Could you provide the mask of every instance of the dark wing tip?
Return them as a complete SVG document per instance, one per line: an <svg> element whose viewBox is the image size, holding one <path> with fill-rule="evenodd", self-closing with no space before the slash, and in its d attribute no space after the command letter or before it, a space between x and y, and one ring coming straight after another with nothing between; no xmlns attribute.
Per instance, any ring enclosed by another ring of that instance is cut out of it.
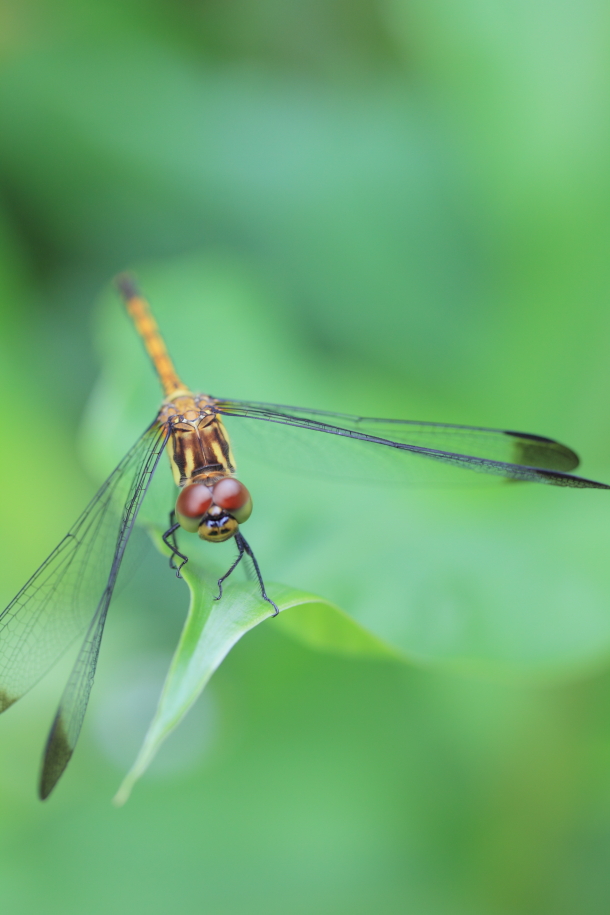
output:
<svg viewBox="0 0 610 915"><path fill-rule="evenodd" d="M577 454L570 448L552 439L531 434L510 431L504 433L514 438L515 463L561 471L572 471L579 466L580 460Z"/></svg>
<svg viewBox="0 0 610 915"><path fill-rule="evenodd" d="M73 752L61 717L58 713L54 721L48 738L44 756L39 786L39 798L44 801L50 794L68 765Z"/></svg>
<svg viewBox="0 0 610 915"><path fill-rule="evenodd" d="M115 278L114 283L119 292L126 301L134 298L139 297L140 293L135 278L132 274L126 272L120 274Z"/></svg>
<svg viewBox="0 0 610 915"><path fill-rule="evenodd" d="M0 714L6 710L16 701L18 697L13 697L11 696L3 690L0 690Z"/></svg>

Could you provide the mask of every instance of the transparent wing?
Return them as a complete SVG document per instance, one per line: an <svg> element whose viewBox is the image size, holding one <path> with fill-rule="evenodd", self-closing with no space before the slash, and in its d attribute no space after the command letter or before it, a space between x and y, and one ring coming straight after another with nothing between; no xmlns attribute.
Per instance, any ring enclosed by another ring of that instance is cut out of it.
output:
<svg viewBox="0 0 610 915"><path fill-rule="evenodd" d="M513 479L582 488L610 488L605 484L579 477L568 472L579 466L578 456L568 447L551 439L526 433L503 430L445 424L360 417L294 407L217 398L216 407L221 414L324 433L374 445L381 445L406 454L418 455L437 462Z"/></svg>
<svg viewBox="0 0 610 915"><path fill-rule="evenodd" d="M40 796L44 799L49 795L68 763L79 736L93 683L104 625L122 559L142 501L148 489L167 441L169 431L155 424L144 435L111 476L100 492L104 493L101 512L104 522L116 515L109 506L120 507L118 524L110 522L110 537L104 537L103 545L114 542L113 548L103 556L98 553L98 536L90 540L81 570L76 572L79 588L83 577L88 578L88 571L95 567L101 571L106 580L102 591L89 590L87 599L72 608L78 610L73 615L74 622L86 619L89 623L86 636L65 689L47 741L40 781ZM85 514L88 518L100 501L98 494ZM72 588L63 586L62 593L69 599ZM53 596L53 604L57 605L57 590ZM87 614L80 610L88 602Z"/></svg>
<svg viewBox="0 0 610 915"><path fill-rule="evenodd" d="M30 688L56 661L77 635L83 632L92 619L116 562L120 560L118 540L124 506L133 487L139 482L151 455L156 454L161 436L159 427L151 427L138 441L109 477L71 529L37 571L0 615L0 710L4 711Z"/></svg>
<svg viewBox="0 0 610 915"><path fill-rule="evenodd" d="M118 465L65 537L0 615L0 711L4 711L33 686L58 659L72 642L90 625L90 632L101 631L124 551L136 515L166 441L166 432L155 423L143 435ZM87 665L92 679L95 663ZM78 663L82 665L85 652L81 651ZM86 707L87 692L82 710Z"/></svg>

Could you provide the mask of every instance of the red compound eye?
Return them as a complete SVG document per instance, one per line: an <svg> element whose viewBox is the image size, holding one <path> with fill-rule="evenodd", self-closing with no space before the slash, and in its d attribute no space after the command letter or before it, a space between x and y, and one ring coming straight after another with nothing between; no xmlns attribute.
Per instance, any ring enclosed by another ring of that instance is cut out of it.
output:
<svg viewBox="0 0 610 915"><path fill-rule="evenodd" d="M176 511L180 514L188 518L195 518L205 514L212 503L212 493L210 489L201 483L194 483L184 487L178 497L176 504Z"/></svg>
<svg viewBox="0 0 610 915"><path fill-rule="evenodd" d="M250 494L245 486L237 480L233 478L226 478L217 483L213 491L213 497L216 505L229 511L239 509L247 503L250 498Z"/></svg>

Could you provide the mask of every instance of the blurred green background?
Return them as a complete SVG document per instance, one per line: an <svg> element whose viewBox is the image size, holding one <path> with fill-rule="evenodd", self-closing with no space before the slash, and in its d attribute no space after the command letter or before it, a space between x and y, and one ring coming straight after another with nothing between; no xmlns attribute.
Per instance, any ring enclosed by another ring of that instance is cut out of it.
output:
<svg viewBox="0 0 610 915"><path fill-rule="evenodd" d="M525 429L569 443L583 456L583 475L610 481L609 36L607 5L598 0L514 3L439 0L330 0L306 4L273 0L111 0L100 6L69 0L3 0L0 10L0 173L1 595L5 604L60 538L106 473L153 416L158 398L154 378L107 282L121 268L136 268L188 383L216 394L377 415ZM196 707L120 811L109 802L145 731L186 610L186 591L142 541L133 549L133 579L113 605L88 718L76 756L57 792L45 806L34 798L40 752L66 673L61 666L0 720L0 899L10 915L186 911L208 915L406 913L417 915L606 914L610 905L610 540L606 494L517 485L363 486L291 475L266 463L244 444L237 453L258 505L248 530L266 577L327 596L413 662L357 660L310 651L267 622L237 645ZM372 499L385 520L373 532L360 519Z"/></svg>

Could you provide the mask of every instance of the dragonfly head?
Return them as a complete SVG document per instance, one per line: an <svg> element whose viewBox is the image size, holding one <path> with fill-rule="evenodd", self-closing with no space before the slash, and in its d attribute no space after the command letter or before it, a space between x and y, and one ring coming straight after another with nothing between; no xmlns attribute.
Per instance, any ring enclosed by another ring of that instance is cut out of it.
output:
<svg viewBox="0 0 610 915"><path fill-rule="evenodd" d="M179 494L176 504L176 512L177 520L183 528L191 532L197 532L199 537L210 542L222 542L235 535L240 524L248 519L252 510L252 499L246 487L233 477L224 477L211 488L200 482L193 482L186 485Z"/></svg>

